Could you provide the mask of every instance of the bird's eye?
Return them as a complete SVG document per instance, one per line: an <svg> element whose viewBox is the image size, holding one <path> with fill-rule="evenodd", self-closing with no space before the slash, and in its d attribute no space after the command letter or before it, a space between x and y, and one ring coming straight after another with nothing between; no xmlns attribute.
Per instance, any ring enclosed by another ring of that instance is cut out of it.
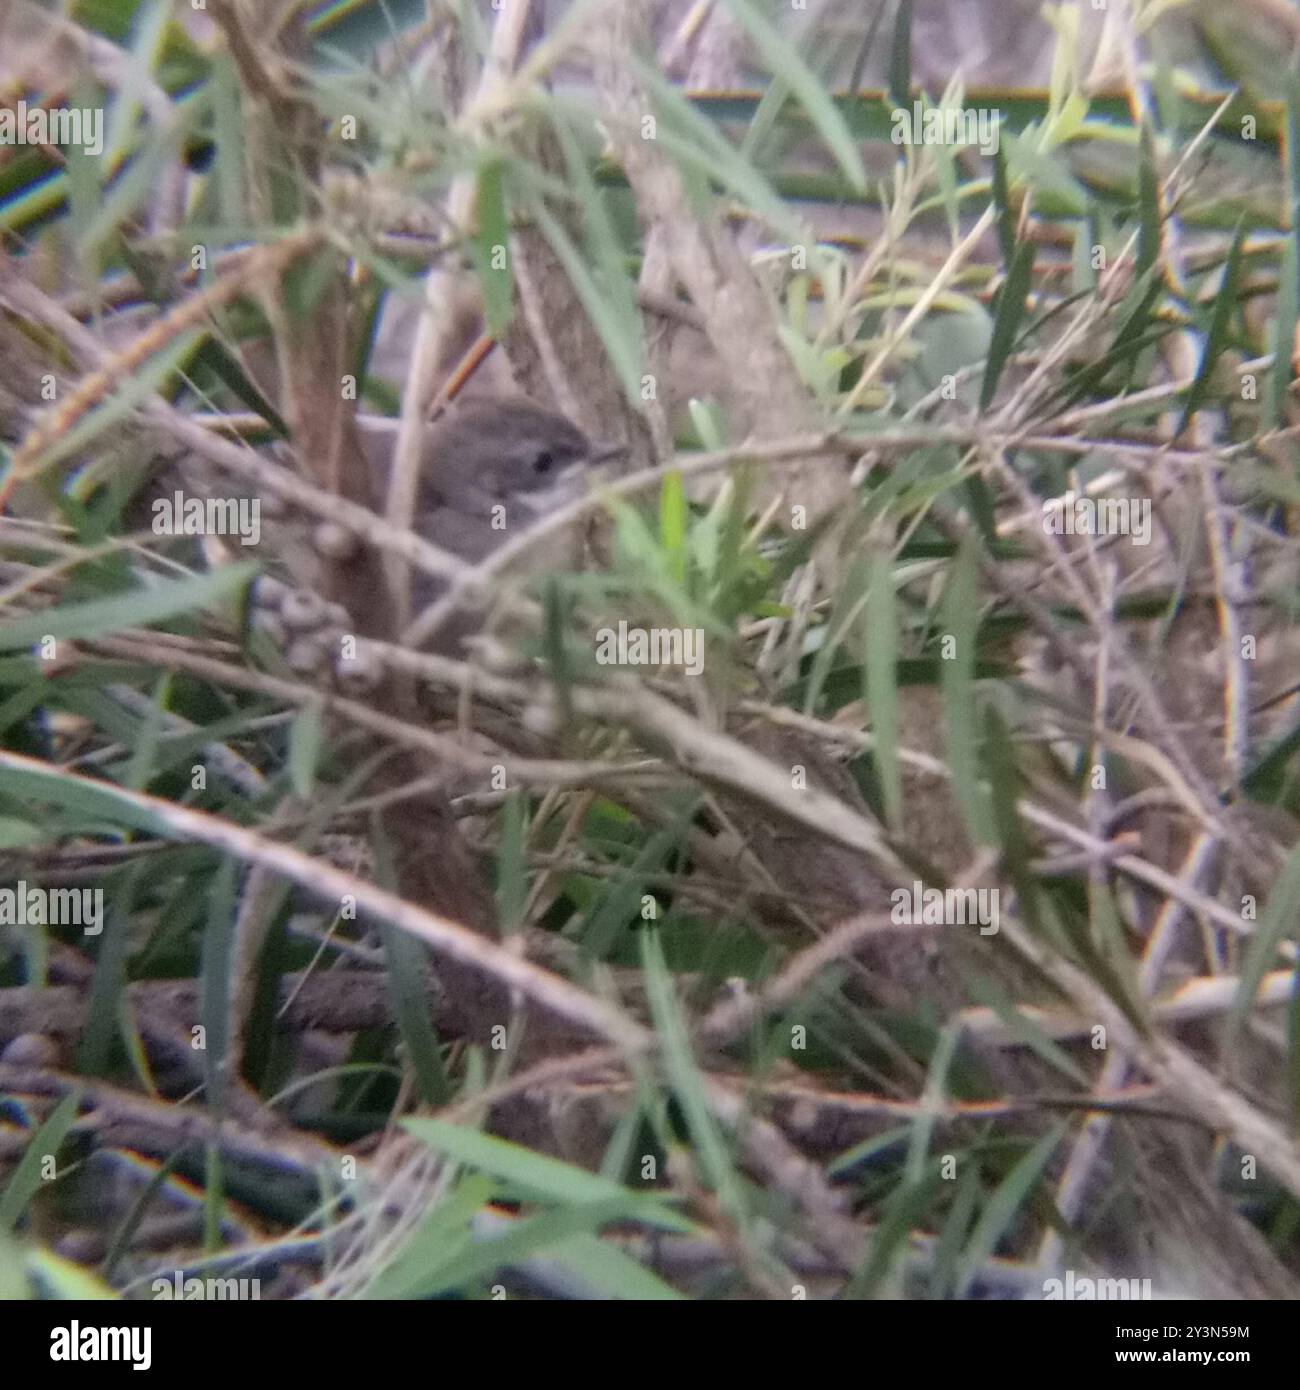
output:
<svg viewBox="0 0 1300 1390"><path fill-rule="evenodd" d="M535 457L533 464L534 471L541 476L548 473L554 465L554 454L548 450L542 450Z"/></svg>

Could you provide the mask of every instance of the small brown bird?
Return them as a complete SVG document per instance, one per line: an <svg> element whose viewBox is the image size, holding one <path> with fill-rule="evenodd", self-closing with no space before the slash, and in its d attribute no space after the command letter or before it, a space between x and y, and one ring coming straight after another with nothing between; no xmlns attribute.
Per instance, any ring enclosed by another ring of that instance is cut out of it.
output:
<svg viewBox="0 0 1300 1390"><path fill-rule="evenodd" d="M479 563L536 521L584 495L594 470L626 453L625 445L592 442L568 419L521 396L487 396L460 404L426 429L413 527L430 542L470 563ZM384 495L399 422L370 417L357 422L377 497ZM574 537L560 534L529 550L525 565L529 572L574 566L579 549ZM432 648L449 655L463 656L463 639L477 631L482 617L464 610L442 622ZM416 574L411 591L413 617L447 593L447 582Z"/></svg>
<svg viewBox="0 0 1300 1390"><path fill-rule="evenodd" d="M589 470L626 452L623 445L593 444L569 419L521 397L492 397L466 402L426 429L421 486L416 506L415 527L428 540L470 562L482 560L518 530L582 495ZM376 482L385 484L398 422L372 419L360 421L363 445Z"/></svg>

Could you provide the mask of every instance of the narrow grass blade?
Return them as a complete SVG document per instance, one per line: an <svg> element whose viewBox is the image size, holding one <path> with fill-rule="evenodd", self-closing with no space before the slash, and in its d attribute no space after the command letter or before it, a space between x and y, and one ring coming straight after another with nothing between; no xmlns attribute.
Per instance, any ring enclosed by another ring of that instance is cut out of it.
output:
<svg viewBox="0 0 1300 1390"><path fill-rule="evenodd" d="M629 401L639 402L641 361L640 340L633 321L618 312L616 301L609 287L598 282L587 259L578 249L563 226L538 199L533 203L532 212L538 227L563 265L608 354Z"/></svg>
<svg viewBox="0 0 1300 1390"><path fill-rule="evenodd" d="M874 755L879 772L887 823L894 829L902 823L902 782L899 755L899 702L897 682L898 638L898 616L890 549L882 544L872 554L867 601L864 661L865 674L864 692L875 742Z"/></svg>
<svg viewBox="0 0 1300 1390"><path fill-rule="evenodd" d="M692 1054L687 1030L656 931L646 930L641 933L642 961L646 979L647 995L669 1080L683 1110L703 1173L733 1220L743 1223L745 1212L742 1188L722 1134L708 1106L699 1067Z"/></svg>
<svg viewBox="0 0 1300 1390"><path fill-rule="evenodd" d="M857 145L826 87L806 65L794 48L750 0L726 0L727 6L745 31L776 77L783 81L797 97L854 191L861 192L866 188L866 174Z"/></svg>
<svg viewBox="0 0 1300 1390"><path fill-rule="evenodd" d="M975 973L966 978L965 985L974 999L997 1015L1007 1032L1017 1043L1030 1049L1075 1085L1085 1088L1090 1084L1087 1072L1074 1061L1066 1050L1029 1016L1018 1008L1015 1001L1000 984L984 974Z"/></svg>
<svg viewBox="0 0 1300 1390"><path fill-rule="evenodd" d="M1292 63L1286 83L1286 138L1282 145L1286 236L1283 243L1280 263L1273 348L1274 360L1270 398L1270 422L1275 429L1283 428L1289 421L1288 406L1296 337L1297 320L1300 316L1300 70Z"/></svg>
<svg viewBox="0 0 1300 1390"><path fill-rule="evenodd" d="M105 899L85 1024L77 1049L76 1071L85 1075L106 1075L109 1071L112 1043L118 1032L123 991L126 980L126 961L129 953L128 934L133 917L137 873L133 870L117 877Z"/></svg>
<svg viewBox="0 0 1300 1390"><path fill-rule="evenodd" d="M688 514L681 473L675 469L665 475L660 492L660 542L671 578L679 586L684 587L686 580L686 540Z"/></svg>
<svg viewBox="0 0 1300 1390"><path fill-rule="evenodd" d="M911 93L911 69L913 10L912 0L899 0L895 16L889 65L889 92L895 103L905 106L909 104Z"/></svg>
<svg viewBox="0 0 1300 1390"><path fill-rule="evenodd" d="M432 1022L425 984L429 968L428 949L415 938L384 921L379 924L387 969L388 993L418 1091L426 1104L445 1105L451 1097L452 1087L444 1066L439 1041ZM376 853L376 878L385 887L394 891L398 883L391 842L384 832L379 814L372 817L372 840Z"/></svg>
<svg viewBox="0 0 1300 1390"><path fill-rule="evenodd" d="M1296 846L1288 857L1274 883L1265 908L1251 937L1242 962L1237 996L1228 1019L1230 1038L1238 1037L1252 1006L1265 972L1274 967L1279 944L1284 939L1295 936L1300 918L1300 846Z"/></svg>
<svg viewBox="0 0 1300 1390"><path fill-rule="evenodd" d="M977 1206L980 1189L979 1168L973 1161L962 1164L956 1193L935 1247L930 1273L929 1297L936 1300L950 1297L958 1279L958 1262L961 1250L968 1237L971 1221Z"/></svg>
<svg viewBox="0 0 1300 1390"><path fill-rule="evenodd" d="M1139 233L1135 272L1135 279L1140 278L1155 267L1160 252L1161 225L1159 199L1159 178L1155 155L1154 136L1149 123L1143 120L1139 148L1138 208L1139 220Z"/></svg>
<svg viewBox="0 0 1300 1390"><path fill-rule="evenodd" d="M985 412L994 399L1002 372L1014 348L1018 331L1026 309L1026 299L1032 280L1034 250L1031 242L1027 241L1019 245L1012 260L1010 269L1000 292L980 395L980 411Z"/></svg>
<svg viewBox="0 0 1300 1390"><path fill-rule="evenodd" d="M324 741L324 721L323 706L320 701L314 700L302 707L290 725L288 748L288 768L291 784L296 795L310 801L314 791L317 768Z"/></svg>
<svg viewBox="0 0 1300 1390"><path fill-rule="evenodd" d="M940 1032L927 1069L924 1090L925 1097L938 1101L947 1093L947 1076L961 1039L962 1029L960 1023L949 1023ZM934 1110L922 1104L911 1127L908 1152L904 1170L904 1181L910 1185L919 1184L923 1177L930 1142L937 1118Z"/></svg>
<svg viewBox="0 0 1300 1390"><path fill-rule="evenodd" d="M0 1198L0 1234L15 1230L31 1199L44 1183L43 1167L47 1159L56 1156L76 1119L81 1097L80 1091L74 1090L63 1097L31 1137Z"/></svg>
<svg viewBox="0 0 1300 1390"><path fill-rule="evenodd" d="M987 1202L973 1230L961 1260L958 1282L958 1296L963 1297L968 1293L981 1267L994 1252L999 1242L1026 1201L1031 1197L1066 1130L1065 1124L1058 1124L1021 1157Z"/></svg>
<svg viewBox="0 0 1300 1390"><path fill-rule="evenodd" d="M493 154L480 160L476 176L477 229L471 243L471 254L483 295L485 325L489 336L499 336L510 322L513 302L513 277L508 250L508 228L502 160Z"/></svg>
<svg viewBox="0 0 1300 1390"><path fill-rule="evenodd" d="M1041 927L1038 905L1038 886L1030 866L1030 848L1017 807L1018 792L1014 748L1003 720L996 708L990 707L986 713L984 724L985 739L982 762L990 787L993 824L1008 871L1017 893L1019 913L1036 935Z"/></svg>
<svg viewBox="0 0 1300 1390"><path fill-rule="evenodd" d="M426 1104L445 1105L451 1097L452 1088L443 1065L440 1047L429 1016L429 1004L425 986L428 964L427 952L418 940L383 921L380 928L386 963L389 992L394 1012L420 1096Z"/></svg>
<svg viewBox="0 0 1300 1390"><path fill-rule="evenodd" d="M1176 433L1181 435L1206 398L1214 369L1228 341L1231 318L1236 307L1242 252L1246 228L1244 213L1238 222L1225 265L1221 286L1215 299L1209 328L1206 334L1196 374L1186 398L1183 415Z"/></svg>
<svg viewBox="0 0 1300 1390"><path fill-rule="evenodd" d="M1285 1087L1289 1105L1291 1129L1293 1134L1300 1134L1300 957L1292 973L1291 994L1286 1014L1287 1042L1285 1065Z"/></svg>
<svg viewBox="0 0 1300 1390"><path fill-rule="evenodd" d="M950 573L940 613L941 639L940 682L943 696L945 745L952 774L954 792L973 843L985 843L989 838L987 802L978 781L977 707L974 688L974 672L979 614L977 540L970 534L964 539Z"/></svg>
<svg viewBox="0 0 1300 1390"><path fill-rule="evenodd" d="M502 809L500 842L497 854L497 907L502 933L507 936L522 927L528 887L527 867L525 855L527 840L527 800L517 789L509 794Z"/></svg>
<svg viewBox="0 0 1300 1390"><path fill-rule="evenodd" d="M992 192L994 204L997 210L997 232L1004 275L1010 276L1017 245L1015 213L1011 206L1005 154L1000 141L993 157Z"/></svg>
<svg viewBox="0 0 1300 1390"><path fill-rule="evenodd" d="M243 561L213 573L164 582L107 598L66 604L0 623L0 652L27 648L45 638L66 639L106 636L125 628L147 626L191 611L208 608L242 590L257 572L257 565Z"/></svg>
<svg viewBox="0 0 1300 1390"><path fill-rule="evenodd" d="M632 1205L640 1215L652 1216L665 1229L687 1231L691 1223L675 1215L659 1197L650 1199L614 1181L508 1141L432 1117L407 1117L402 1120L403 1127L424 1145L501 1181L517 1199L577 1205L623 1201Z"/></svg>
<svg viewBox="0 0 1300 1390"><path fill-rule="evenodd" d="M843 1297L864 1299L874 1297L894 1270L897 1261L906 1255L912 1231L926 1224L933 1210L939 1203L948 1185L935 1169L918 1184L902 1184L889 1197L882 1217L875 1229L865 1262Z"/></svg>
<svg viewBox="0 0 1300 1390"><path fill-rule="evenodd" d="M1297 247L1300 231L1299 226L1285 239L1281 251L1275 321L1272 342L1274 360L1268 404L1269 423L1275 430L1285 427L1289 418L1287 413L1292 379L1292 360L1297 323L1300 318L1300 252Z"/></svg>
<svg viewBox="0 0 1300 1390"><path fill-rule="evenodd" d="M236 895L237 867L234 860L225 858L217 869L212 882L203 941L201 972L201 1013L205 1037L204 1057L209 1103L214 1113L219 1115L224 1110L225 1092L230 1080L227 1063L230 1051L229 1022L232 964L234 957L236 919L239 908Z"/></svg>
<svg viewBox="0 0 1300 1390"><path fill-rule="evenodd" d="M153 701L146 717L142 720L139 735L135 742L124 779L124 785L130 790L145 790L154 774L159 743L164 723L164 716L171 683L170 672L162 672L155 683Z"/></svg>

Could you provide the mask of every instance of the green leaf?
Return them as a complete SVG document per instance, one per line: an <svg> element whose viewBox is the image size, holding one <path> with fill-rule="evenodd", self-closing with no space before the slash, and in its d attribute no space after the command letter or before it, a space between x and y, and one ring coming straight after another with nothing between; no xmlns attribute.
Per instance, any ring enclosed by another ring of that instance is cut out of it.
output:
<svg viewBox="0 0 1300 1390"><path fill-rule="evenodd" d="M682 1299L682 1295L615 1245L591 1235L576 1235L549 1247L548 1255L550 1259L566 1268L591 1289L608 1298L663 1301Z"/></svg>
<svg viewBox="0 0 1300 1390"><path fill-rule="evenodd" d="M857 145L827 88L806 65L792 46L750 0L727 0L728 7L773 72L796 95L854 191L863 192L866 186L866 174Z"/></svg>
<svg viewBox="0 0 1300 1390"><path fill-rule="evenodd" d="M1281 941L1289 936L1294 937L1300 917L1300 846L1296 846L1289 855L1273 885L1267 904L1250 939L1242 962L1239 986L1229 1018L1229 1035L1235 1039L1239 1034L1252 1007L1264 975L1275 965Z"/></svg>
<svg viewBox="0 0 1300 1390"><path fill-rule="evenodd" d="M623 1201L638 1212L638 1219L649 1220L664 1229L682 1232L690 1229L690 1223L669 1210L661 1197L637 1193L619 1183L497 1137L429 1117L405 1117L401 1122L404 1128L422 1143L454 1160L503 1181L519 1199L579 1205Z"/></svg>
<svg viewBox="0 0 1300 1390"><path fill-rule="evenodd" d="M1300 231L1298 226L1283 242L1280 260L1275 322L1272 337L1273 362L1268 418L1273 428L1280 429L1287 425L1292 373L1292 359L1297 322L1300 317L1300 252L1297 247Z"/></svg>
<svg viewBox="0 0 1300 1390"><path fill-rule="evenodd" d="M0 816L0 850L17 848L37 844L45 840L48 832L43 828L30 822L7 816Z"/></svg>
<svg viewBox="0 0 1300 1390"><path fill-rule="evenodd" d="M665 474L660 493L660 541L672 580L679 586L686 586L686 539L688 514L681 472L675 469Z"/></svg>
<svg viewBox="0 0 1300 1390"><path fill-rule="evenodd" d="M953 789L973 844L988 841L988 803L978 780L977 706L973 681L979 613L978 590L978 539L972 532L964 538L949 577L939 615L944 639L952 639L953 656L939 661L941 689L943 694L945 747L952 775Z"/></svg>
<svg viewBox="0 0 1300 1390"><path fill-rule="evenodd" d="M980 1268L993 1253L1021 1207L1032 1194L1067 1128L1065 1124L1058 1124L1018 1161L987 1202L968 1241L960 1266L957 1297L964 1297L975 1280Z"/></svg>
<svg viewBox="0 0 1300 1390"><path fill-rule="evenodd" d="M222 1224L225 1212L226 1193L224 1171L225 1167L221 1149L215 1141L209 1140L205 1145L203 1191L203 1249L206 1254L214 1254L221 1248L222 1234Z"/></svg>
<svg viewBox="0 0 1300 1390"><path fill-rule="evenodd" d="M323 703L319 700L312 700L302 707L291 723L288 744L288 770L291 784L296 795L309 801L314 793L316 773L324 738L324 722Z"/></svg>
<svg viewBox="0 0 1300 1390"><path fill-rule="evenodd" d="M128 790L144 790L154 774L158 747L164 724L164 719L171 682L171 673L163 671L155 682L153 702L147 716L142 720L123 782Z"/></svg>
<svg viewBox="0 0 1300 1390"><path fill-rule="evenodd" d="M63 1097L32 1136L0 1197L0 1234L14 1231L31 1199L44 1183L42 1168L46 1158L57 1154L76 1119L81 1097L80 1090L73 1090Z"/></svg>
<svg viewBox="0 0 1300 1390"><path fill-rule="evenodd" d="M577 295L602 341L628 400L640 403L641 342L638 319L619 311L620 293L605 281L598 282L586 257L581 254L563 226L537 198L532 205L532 213L538 227L567 272Z"/></svg>
<svg viewBox="0 0 1300 1390"><path fill-rule="evenodd" d="M1293 1134L1300 1134L1300 955L1293 969L1289 1004L1286 1013L1287 1046L1285 1064L1285 1090L1289 1100L1290 1123Z"/></svg>
<svg viewBox="0 0 1300 1390"><path fill-rule="evenodd" d="M498 875L497 898L498 917L503 935L508 935L522 927L528 887L527 868L525 854L527 838L527 801L519 790L509 792L502 811L500 842L497 855Z"/></svg>
<svg viewBox="0 0 1300 1390"><path fill-rule="evenodd" d="M1071 1057L1069 1053L1037 1023L1033 1016L1021 1011L1012 997L992 978L976 973L968 976L965 983L973 998L996 1015L1012 1039L1031 1050L1076 1085L1085 1088L1089 1085L1088 1075Z"/></svg>
<svg viewBox="0 0 1300 1390"><path fill-rule="evenodd" d="M1159 203L1159 180L1155 157L1154 138L1149 122L1143 119L1139 152L1139 233L1135 272L1135 281L1155 266L1159 255L1161 226Z"/></svg>
<svg viewBox="0 0 1300 1390"><path fill-rule="evenodd" d="M1010 201L1005 152L999 140L993 159L992 194L997 213L997 231L1004 274L1009 276L1017 244L1015 215Z"/></svg>
<svg viewBox="0 0 1300 1390"><path fill-rule="evenodd" d="M387 969L386 974L392 1006L421 1098L428 1105L445 1105L451 1097L452 1087L446 1073L437 1036L430 1015L425 983L428 972L428 952L419 940L384 921L379 924Z"/></svg>
<svg viewBox="0 0 1300 1390"><path fill-rule="evenodd" d="M951 1296L958 1277L958 1258L977 1204L980 1191L979 1169L975 1162L967 1162L962 1165L956 1193L935 1247L930 1273L929 1298L943 1299Z"/></svg>
<svg viewBox="0 0 1300 1390"><path fill-rule="evenodd" d="M679 818L677 826L659 831L651 836L640 849L631 865L621 870L609 880L606 890L582 930L581 953L585 961L604 959L612 948L620 932L625 931L629 922L637 918L649 875L661 870L669 856L677 849L689 827L683 818Z"/></svg>
<svg viewBox="0 0 1300 1390"><path fill-rule="evenodd" d="M897 1148L908 1140L912 1127L905 1125L885 1130L866 1139L837 1155L827 1166L827 1174L831 1177L842 1177L859 1164L866 1165L874 1158Z"/></svg>
<svg viewBox="0 0 1300 1390"><path fill-rule="evenodd" d="M471 244L472 257L483 295L485 325L489 336L499 337L511 321L513 301L513 276L508 248L508 222L503 178L504 164L500 155L489 154L480 158L476 171L477 229Z"/></svg>
<svg viewBox="0 0 1300 1390"><path fill-rule="evenodd" d="M1196 374L1187 396L1182 417L1176 433L1182 434L1206 397L1215 365L1227 344L1230 321L1236 305L1242 252L1246 228L1244 212L1239 219L1226 262L1221 285L1214 303L1210 326L1206 335Z"/></svg>
<svg viewBox="0 0 1300 1390"><path fill-rule="evenodd" d="M299 258L284 270L282 277L283 304L300 331L309 330L320 306L339 283L342 264L337 250L332 246L326 246Z"/></svg>
<svg viewBox="0 0 1300 1390"><path fill-rule="evenodd" d="M1242 775L1242 790L1250 798L1272 804L1283 800L1287 783L1287 771L1300 749L1300 722L1261 753L1258 759ZM1297 489L1294 501L1300 504L1300 489Z"/></svg>
<svg viewBox="0 0 1300 1390"><path fill-rule="evenodd" d="M427 1104L444 1105L450 1099L452 1088L445 1069L438 1038L433 1025L426 988L429 965L428 949L417 939L384 920L379 927L385 957L388 993L406 1052L421 1097ZM372 813L372 838L376 853L376 878L387 890L396 891L397 877L391 842L385 832L378 811Z"/></svg>
<svg viewBox="0 0 1300 1390"><path fill-rule="evenodd" d="M900 1257L905 1257L913 1231L929 1220L932 1212L945 1194L949 1184L939 1174L936 1164L920 1184L901 1184L889 1197L882 1216L872 1236L866 1261L846 1292L846 1297L869 1298L874 1296Z"/></svg>
<svg viewBox="0 0 1300 1390"><path fill-rule="evenodd" d="M140 866L135 864L125 875L114 876L99 926L98 945L84 1028L78 1043L75 1070L82 1075L107 1075L110 1069L113 1041L118 1032L126 977L126 960L129 953L129 933Z"/></svg>
<svg viewBox="0 0 1300 1390"><path fill-rule="evenodd" d="M1018 911L1035 935L1040 929L1037 883L1032 873L1030 848L1017 807L1018 794L1014 748L1003 720L997 709L989 706L984 720L985 742L982 761L990 787L994 829L1010 876L1017 892Z"/></svg>
<svg viewBox="0 0 1300 1390"><path fill-rule="evenodd" d="M1000 139L1007 149L1008 173L1013 185L1022 180L1034 191L1035 210L1049 216L1078 217L1086 215L1091 201L1087 190L1068 170L1059 152L1044 152L1035 145L1037 133L1029 128L1017 135L1010 133L1003 125Z"/></svg>
<svg viewBox="0 0 1300 1390"><path fill-rule="evenodd" d="M154 84L154 69L162 53L172 7L167 0L145 0L135 7L132 23L131 61L123 65L125 75L120 85L107 122L109 128L102 157L105 177L117 169L129 150L138 140L142 106L141 95L147 84Z"/></svg>
<svg viewBox="0 0 1300 1390"><path fill-rule="evenodd" d="M65 809L87 827L109 824L128 827L165 838L171 838L175 835L163 816L149 809L143 809L126 800L115 786L70 776L66 770L7 753L0 753L0 793L24 805L45 803Z"/></svg>
<svg viewBox="0 0 1300 1390"><path fill-rule="evenodd" d="M545 578L543 596L544 608L543 653L546 667L553 685L560 730L566 738L573 721L573 673L564 640L569 603L559 576L549 572Z"/></svg>
<svg viewBox="0 0 1300 1390"><path fill-rule="evenodd" d="M901 825L902 807L901 767L898 754L899 734L897 673L898 645L898 618L890 549L883 545L874 549L871 560L866 612L864 663L864 692L874 737L874 754L880 773L886 818L891 828L896 829Z"/></svg>
<svg viewBox="0 0 1300 1390"><path fill-rule="evenodd" d="M208 88L212 104L214 161L212 170L217 214L226 225L234 226L242 223L247 215L244 176L247 169L245 143L245 117L242 109L238 71L233 57L223 45L214 55Z"/></svg>
<svg viewBox="0 0 1300 1390"><path fill-rule="evenodd" d="M1128 1017L1143 1026L1144 1003L1136 966L1126 940L1123 927L1109 886L1104 879L1098 880L1090 879L1088 886L1091 932L1091 940L1104 969L1096 971L1094 977L1112 996Z"/></svg>
<svg viewBox="0 0 1300 1390"><path fill-rule="evenodd" d="M222 342L214 338L207 338L202 342L192 361L191 369L196 372L201 368L209 369L248 410L261 416L276 435L287 439L289 427L232 351Z"/></svg>
<svg viewBox="0 0 1300 1390"><path fill-rule="evenodd" d="M1097 273L1092 264L1092 248L1099 244L1100 237L1095 216L1078 220L1075 226L1071 253L1072 273L1071 281L1073 292L1080 295L1090 295L1095 292L1098 282Z"/></svg>
<svg viewBox="0 0 1300 1390"><path fill-rule="evenodd" d="M105 400L82 418L65 434L42 451L35 465L39 472L87 448L108 428L123 421L189 361L206 335L206 329L197 329L180 335L138 369Z"/></svg>
<svg viewBox="0 0 1300 1390"><path fill-rule="evenodd" d="M121 1260L125 1258L134 1245L134 1238L149 1208L162 1191L185 1156L187 1145L181 1144L172 1150L156 1167L149 1178L132 1198L124 1216L114 1230L111 1243L102 1263L105 1278L110 1280Z"/></svg>
<svg viewBox="0 0 1300 1390"><path fill-rule="evenodd" d="M867 600L869 573L868 565L863 557L855 556L847 566L822 631L822 640L811 665L803 698L803 714L812 715L820 702L824 686L839 651L850 635L857 631Z"/></svg>
<svg viewBox="0 0 1300 1390"><path fill-rule="evenodd" d="M889 92L895 103L906 107L910 104L911 92L911 55L913 12L913 0L899 0L892 39L889 66Z"/></svg>
<svg viewBox="0 0 1300 1390"><path fill-rule="evenodd" d="M641 935L641 951L647 997L662 1051L666 1073L684 1113L702 1172L715 1191L732 1220L744 1225L746 1212L743 1190L722 1135L708 1105L702 1076L691 1051L687 1028L673 988L673 980L665 961L657 930L643 930Z"/></svg>
<svg viewBox="0 0 1300 1390"><path fill-rule="evenodd" d="M1286 190L1286 227L1289 232L1282 244L1282 261L1278 271L1278 317L1274 330L1274 371L1269 399L1269 425L1281 431L1290 420L1287 412L1292 378L1292 353L1296 344L1296 321L1300 314L1300 75L1293 63L1286 75L1286 157L1282 167Z"/></svg>
<svg viewBox="0 0 1300 1390"><path fill-rule="evenodd" d="M615 1269L625 1297L674 1298L676 1294L644 1269L634 1281L629 1272L636 1262L596 1238L596 1230L627 1218L626 1202L612 1200L539 1213L529 1217L502 1220L502 1234L476 1239L450 1247L425 1238L422 1244L427 1252L425 1269L411 1268L406 1275L410 1296L430 1297L486 1279L502 1268L538 1266L535 1276L554 1281L558 1273L570 1276L562 1281L575 1296L600 1297L613 1291L592 1280ZM598 1247L610 1251L608 1259L594 1259L591 1252ZM571 1288L575 1276L580 1287Z"/></svg>
<svg viewBox="0 0 1300 1390"><path fill-rule="evenodd" d="M70 640L110 635L125 628L143 627L198 609L209 608L243 589L256 574L258 565L243 561L210 574L164 581L106 598L65 604L0 623L0 652L28 648L47 637Z"/></svg>
<svg viewBox="0 0 1300 1390"><path fill-rule="evenodd" d="M1032 243L1027 240L1017 248L1010 270L1000 292L980 395L980 411L985 412L994 399L1003 369L1014 348L1019 327L1025 312L1027 295L1032 281L1034 250Z"/></svg>
<svg viewBox="0 0 1300 1390"><path fill-rule="evenodd" d="M236 900L237 864L232 858L223 858L212 880L202 947L201 978L201 1015L206 1036L204 1062L208 1085L208 1100L215 1114L220 1115L224 1109L226 1091L231 1080L227 1063L231 1044L229 1022L236 926L244 905Z"/></svg>
<svg viewBox="0 0 1300 1390"><path fill-rule="evenodd" d="M924 1087L924 1095L940 1101L947 1092L947 1076L962 1036L961 1022L949 1022L941 1031L929 1062ZM912 1125L903 1177L904 1182L911 1186L919 1185L923 1180L930 1141L937 1121L935 1109L921 1104Z"/></svg>
<svg viewBox="0 0 1300 1390"><path fill-rule="evenodd" d="M471 1249L473 1241L472 1223L477 1212L492 1195L493 1185L490 1179L470 1174L460 1180L453 1192L435 1205L419 1223L397 1253L365 1288L364 1297L368 1299L393 1300L431 1297L448 1267L453 1266Z"/></svg>
<svg viewBox="0 0 1300 1390"><path fill-rule="evenodd" d="M690 169L709 180L720 182L773 228L774 232L790 246L800 240L801 232L787 202L778 196L761 174L721 134L714 124L652 65L633 55L628 64L651 98L655 108L658 142L683 170Z"/></svg>

